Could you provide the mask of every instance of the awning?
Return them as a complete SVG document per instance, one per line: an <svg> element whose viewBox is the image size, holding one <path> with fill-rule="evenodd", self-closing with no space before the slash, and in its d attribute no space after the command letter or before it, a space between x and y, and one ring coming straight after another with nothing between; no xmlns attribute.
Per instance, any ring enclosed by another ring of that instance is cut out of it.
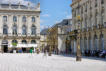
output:
<svg viewBox="0 0 106 71"><path fill-rule="evenodd" d="M9 47L24 47L25 48L32 47L36 48L37 46L37 44L17 44L17 46L10 45Z"/></svg>

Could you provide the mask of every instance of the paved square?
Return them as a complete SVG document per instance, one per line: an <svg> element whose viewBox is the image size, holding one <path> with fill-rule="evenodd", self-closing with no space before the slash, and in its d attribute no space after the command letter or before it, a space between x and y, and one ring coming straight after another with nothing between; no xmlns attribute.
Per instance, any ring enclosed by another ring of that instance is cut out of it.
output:
<svg viewBox="0 0 106 71"><path fill-rule="evenodd" d="M0 54L0 71L106 71L106 61L101 60L97 60L87 59L85 58L81 61L83 62L78 62L74 61L77 60L73 57L68 57L62 56L52 55L51 57L47 56L44 56L44 54L37 54L39 55L35 54Z"/></svg>

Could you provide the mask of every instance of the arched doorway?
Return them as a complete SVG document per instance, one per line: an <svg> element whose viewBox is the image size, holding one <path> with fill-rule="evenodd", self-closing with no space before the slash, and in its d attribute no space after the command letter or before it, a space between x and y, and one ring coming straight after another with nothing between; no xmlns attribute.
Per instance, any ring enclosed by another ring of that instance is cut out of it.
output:
<svg viewBox="0 0 106 71"><path fill-rule="evenodd" d="M5 53L9 52L8 51L8 41L7 40L3 40L2 43L2 51Z"/></svg>
<svg viewBox="0 0 106 71"><path fill-rule="evenodd" d="M98 50L98 39L96 33L94 36L94 49L97 50Z"/></svg>
<svg viewBox="0 0 106 71"><path fill-rule="evenodd" d="M102 33L100 36L100 49L103 50L104 50L104 35Z"/></svg>
<svg viewBox="0 0 106 71"><path fill-rule="evenodd" d="M27 51L27 49L25 45L23 48L22 46L22 50L25 54ZM22 40L22 44L26 45L27 43L27 41L26 40Z"/></svg>

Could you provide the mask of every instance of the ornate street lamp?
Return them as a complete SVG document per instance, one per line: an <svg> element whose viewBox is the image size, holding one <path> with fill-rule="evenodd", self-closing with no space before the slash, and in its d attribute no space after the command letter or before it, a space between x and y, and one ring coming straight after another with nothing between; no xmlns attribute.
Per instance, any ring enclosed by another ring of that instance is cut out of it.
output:
<svg viewBox="0 0 106 71"><path fill-rule="evenodd" d="M81 22L81 19L79 11L80 6L78 1L78 8L77 6L78 12L78 17L77 15L78 25L78 30L75 31L75 35L77 42L77 50L76 57L76 61L81 61L81 56L80 43L80 26L79 26Z"/></svg>

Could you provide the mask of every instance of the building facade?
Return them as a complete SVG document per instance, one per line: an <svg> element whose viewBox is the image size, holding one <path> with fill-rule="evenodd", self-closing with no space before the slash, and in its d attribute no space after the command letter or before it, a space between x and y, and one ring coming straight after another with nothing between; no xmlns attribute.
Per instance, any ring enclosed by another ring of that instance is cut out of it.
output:
<svg viewBox="0 0 106 71"><path fill-rule="evenodd" d="M60 53L64 53L69 52L67 51L71 49L71 47L66 45L70 44L68 42L67 44L68 38L66 37L69 37L69 32L71 31L71 27L72 23L71 25L72 21L71 19L64 19L64 20L56 24L50 28L48 29L47 40L47 45L50 46L51 50L57 54Z"/></svg>
<svg viewBox="0 0 106 71"><path fill-rule="evenodd" d="M43 53L44 51L45 46L46 47L48 42L47 41L48 32L48 28L46 28L42 30L40 34L40 49Z"/></svg>
<svg viewBox="0 0 106 71"><path fill-rule="evenodd" d="M77 32L77 39L73 39L73 36L72 37L71 44L73 48L73 53L76 53L76 48L79 44L80 46L81 52L84 53L84 51L88 50L92 51L93 50L106 50L106 0L72 0L72 5L71 3L72 11L72 23L73 23L72 27L72 31L74 31L70 34L73 35L74 33L75 29Z"/></svg>
<svg viewBox="0 0 106 71"><path fill-rule="evenodd" d="M30 7L30 4L27 5L29 6L21 5L20 3L18 4L0 4L0 51L3 52L10 52L14 47L17 51L21 49L24 51L26 51L31 47L39 47L40 37L40 3L38 3L36 7Z"/></svg>

